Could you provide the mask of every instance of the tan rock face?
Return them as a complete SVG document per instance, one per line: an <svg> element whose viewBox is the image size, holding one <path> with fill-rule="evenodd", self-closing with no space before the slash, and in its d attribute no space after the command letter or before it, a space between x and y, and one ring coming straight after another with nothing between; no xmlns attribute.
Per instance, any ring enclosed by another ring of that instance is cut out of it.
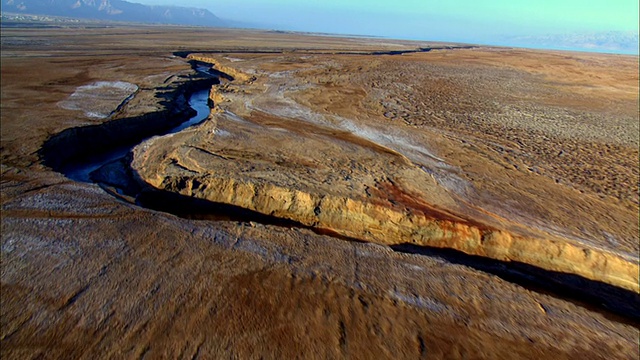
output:
<svg viewBox="0 0 640 360"><path fill-rule="evenodd" d="M390 122L381 122L366 112L343 117L334 103L361 109L368 100L366 92L380 89L364 89L365 96L351 96L359 92L334 84L325 90L330 101L319 103L313 98L305 100L304 94L319 86L309 74L321 73L329 66L320 59L303 61L298 75L284 71L262 70L264 62L272 69L279 61L286 70L291 59L261 59L243 62L244 72L221 64L219 59L195 55L191 59L211 62L218 71L229 72L239 82L212 88L211 98L217 107L208 122L197 129L163 138L156 138L137 148L132 166L143 180L157 188L215 202L238 206L265 214L296 221L304 225L327 229L346 237L388 245L410 243L422 246L449 248L500 260L521 262L549 270L575 274L638 292L638 256L604 244L590 244L567 237L568 231L552 233L516 222L517 218L489 212L462 191L450 186L451 180L471 189L475 182L463 180L454 167L434 154L426 132ZM246 71L259 74L250 81ZM477 161L487 161L478 155Z"/></svg>
<svg viewBox="0 0 640 360"><path fill-rule="evenodd" d="M256 78L252 76L237 70L237 69L227 66L223 65L219 62L217 62L209 57L199 55L195 54L188 54L187 59L211 64L214 69L232 77L234 81L242 83L250 82Z"/></svg>

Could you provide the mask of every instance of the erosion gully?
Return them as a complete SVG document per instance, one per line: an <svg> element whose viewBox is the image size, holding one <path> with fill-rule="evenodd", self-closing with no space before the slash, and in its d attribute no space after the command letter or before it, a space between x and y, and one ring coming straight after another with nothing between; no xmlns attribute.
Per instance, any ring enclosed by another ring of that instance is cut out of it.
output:
<svg viewBox="0 0 640 360"><path fill-rule="evenodd" d="M210 113L209 89L222 81L233 81L233 77L214 69L208 64L191 61L191 65L198 75L176 89L167 110L140 116L109 121L103 124L67 129L47 140L40 151L41 159L45 165L75 181L97 184L107 192L120 200L142 207L171 214L182 218L201 221L224 221L260 223L266 225L290 228L304 228L319 234L333 237L342 240L362 242L361 240L342 236L330 230L311 227L286 219L278 218L230 205L211 202L151 188L138 182L132 172L130 165L133 148L150 137L175 133L205 121ZM575 275L550 271L523 263L501 261L470 255L453 250L401 244L390 246L394 251L438 258L454 263L492 274L529 290L553 296L600 313L612 320L640 327L640 294ZM185 58L190 52L176 53Z"/></svg>

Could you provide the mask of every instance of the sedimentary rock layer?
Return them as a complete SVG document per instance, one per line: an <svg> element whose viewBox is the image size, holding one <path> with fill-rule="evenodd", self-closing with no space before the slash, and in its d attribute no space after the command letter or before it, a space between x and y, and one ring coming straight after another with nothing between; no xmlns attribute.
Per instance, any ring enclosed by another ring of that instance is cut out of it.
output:
<svg viewBox="0 0 640 360"><path fill-rule="evenodd" d="M144 182L156 188L210 201L238 206L265 214L296 221L304 225L327 229L346 237L388 245L410 243L422 246L449 248L494 259L521 262L548 270L574 274L638 292L638 258L515 223L509 219L466 204L466 200L438 181L443 177L433 172L450 173L450 165L431 153L393 124L377 127L356 118L328 116L292 101L302 85L277 73L263 72L260 77L252 76L205 56L191 55L191 59L210 62L219 71L230 74L237 82L213 88L210 96L216 107L209 122L198 129L164 138L154 139L137 148L132 166ZM344 92L336 91L336 101L349 101ZM313 67L303 62L297 67Z"/></svg>

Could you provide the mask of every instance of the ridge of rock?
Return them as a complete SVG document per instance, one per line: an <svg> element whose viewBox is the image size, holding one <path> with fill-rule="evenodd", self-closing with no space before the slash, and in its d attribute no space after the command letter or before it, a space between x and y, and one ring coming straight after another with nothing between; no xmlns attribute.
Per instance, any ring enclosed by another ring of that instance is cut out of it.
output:
<svg viewBox="0 0 640 360"><path fill-rule="evenodd" d="M452 249L497 260L521 262L548 270L573 274L638 292L638 262L606 250L592 247L550 234L513 232L508 221L492 216L482 218L464 215L449 194L431 177L417 166L396 153L382 151L356 134L356 138L337 132L327 131L326 127L304 123L292 124L290 119L265 114L252 98L255 94L264 94L265 81L206 57L190 55L189 59L213 64L214 68L239 80L231 85L213 86L210 98L216 106L209 121L198 129L150 140L136 148L132 166L142 180L155 188L219 203L234 205L268 215L295 221L305 225L330 230L342 236L385 245L411 243L416 245Z"/></svg>

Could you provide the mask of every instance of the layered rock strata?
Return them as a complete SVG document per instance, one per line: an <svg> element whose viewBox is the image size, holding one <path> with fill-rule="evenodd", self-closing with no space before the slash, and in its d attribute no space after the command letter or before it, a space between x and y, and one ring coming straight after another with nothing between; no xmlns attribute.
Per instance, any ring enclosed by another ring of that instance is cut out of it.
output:
<svg viewBox="0 0 640 360"><path fill-rule="evenodd" d="M573 274L638 292L638 264L635 258L522 226L502 217L468 206L435 179L429 168L414 161L417 156L374 140L389 136L354 121L347 131L342 130L347 119L309 122L309 118L321 116L300 107L283 94L288 90L281 77L270 75L256 78L209 58L193 55L191 59L211 62L217 70L230 74L237 81L212 89L210 98L217 106L209 121L198 129L151 140L138 147L132 164L142 181L156 188L219 203L229 204L334 232L345 237L387 245L410 243L415 245L453 249L498 260L522 262L548 270ZM429 155L440 170L448 167L425 149L420 153ZM400 138L412 152L416 146L407 139Z"/></svg>

